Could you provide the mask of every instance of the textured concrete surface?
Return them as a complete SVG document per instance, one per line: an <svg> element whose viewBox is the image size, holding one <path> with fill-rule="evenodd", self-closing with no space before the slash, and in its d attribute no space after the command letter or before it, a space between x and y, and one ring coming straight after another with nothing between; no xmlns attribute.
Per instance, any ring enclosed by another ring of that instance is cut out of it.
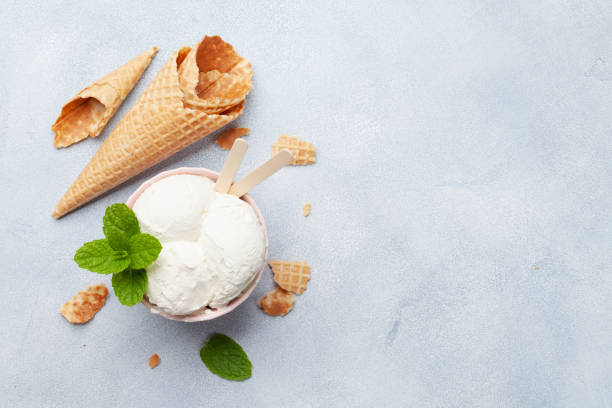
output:
<svg viewBox="0 0 612 408"><path fill-rule="evenodd" d="M612 407L612 217L612 7L608 1L566 1L248 2L156 1L40 2L4 0L0 20L0 132L0 260L0 394L5 407L100 407L249 406L342 407ZM251 298L232 314L206 324L184 324L165 320L141 307L124 308L113 295L93 321L83 326L70 326L57 309L80 288L109 278L79 270L70 258L81 243L101 236L101 218L106 205L125 200L141 182L160 171L186 165L220 169L225 156L211 136L60 221L50 218L52 207L175 48L193 44L204 34L220 34L254 63L254 89L238 125L251 127L250 148L241 174L269 156L269 146L281 133L290 132L312 142L319 148L316 166L286 169L253 191L269 224L271 257L308 260L314 267L310 285L286 318L272 318L259 311L254 301L273 286L268 273ZM50 127L64 102L83 87L154 44L161 50L145 75L101 136L64 150L53 149ZM228 333L246 349L254 365L253 378L243 383L227 382L209 373L198 357L199 348L212 332ZM148 369L147 358L157 352L163 361L155 370ZM303 219L300 207L308 201L313 205L311 217Z"/></svg>

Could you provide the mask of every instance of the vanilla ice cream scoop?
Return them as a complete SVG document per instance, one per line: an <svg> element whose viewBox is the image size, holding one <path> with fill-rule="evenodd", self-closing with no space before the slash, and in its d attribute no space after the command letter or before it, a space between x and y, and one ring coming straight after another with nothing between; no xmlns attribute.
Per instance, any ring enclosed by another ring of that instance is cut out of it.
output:
<svg viewBox="0 0 612 408"><path fill-rule="evenodd" d="M214 296L214 286L213 278L205 264L203 251L196 241L172 241L163 243L162 250L156 261L147 270L148 283L146 292L149 300L164 310L177 315L189 314L203 305L208 305Z"/></svg>
<svg viewBox="0 0 612 408"><path fill-rule="evenodd" d="M238 295L251 281L254 276L253 266L261 266L265 250L265 239L262 227L252 208L245 202L232 195L214 193L216 197L204 215L200 234L199 243L206 258L205 262L209 267L215 279L216 290L210 306L215 308L226 304Z"/></svg>
<svg viewBox="0 0 612 408"><path fill-rule="evenodd" d="M149 301L168 313L174 315L186 315L206 307L218 308L226 305L241 294L252 282L262 267L266 251L266 241L264 229L252 207L236 196L213 192L214 184L209 178L195 175L180 174L166 177L154 183L144 190L133 205L133 209L139 221L142 231L155 236L162 243L162 250L157 260L147 269L148 285L146 294Z"/></svg>
<svg viewBox="0 0 612 408"><path fill-rule="evenodd" d="M214 185L210 179L199 176L186 174L168 177L156 182L146 189L134 204L133 209L137 216L143 233L151 234L163 243L175 240L187 240L194 241L198 239L200 232L202 215L211 203L214 193L213 189Z"/></svg>

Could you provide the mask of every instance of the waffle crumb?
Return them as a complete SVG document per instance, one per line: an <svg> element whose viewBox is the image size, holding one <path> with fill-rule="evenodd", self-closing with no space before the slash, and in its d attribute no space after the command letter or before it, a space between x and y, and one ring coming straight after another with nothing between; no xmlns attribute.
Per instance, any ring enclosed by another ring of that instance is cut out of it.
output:
<svg viewBox="0 0 612 408"><path fill-rule="evenodd" d="M312 204L306 203L308 204L304 204L302 208L302 212L304 217L308 217L311 211L312 206L310 205Z"/></svg>
<svg viewBox="0 0 612 408"><path fill-rule="evenodd" d="M151 369L155 368L160 362L161 361L159 356L155 352L149 359L149 365Z"/></svg>
<svg viewBox="0 0 612 408"><path fill-rule="evenodd" d="M104 304L107 296L108 296L108 290L102 282L101 284L89 286L86 291L79 291L77 295L67 302L61 307L60 312L70 323L77 324L82 324L87 322L93 318L95 314L99 311Z"/></svg>
<svg viewBox="0 0 612 408"><path fill-rule="evenodd" d="M307 283L310 278L310 265L305 262L297 261L290 261L270 260L269 264L272 269L274 276L274 281L282 288L299 295L303 293L307 286Z"/></svg>
<svg viewBox="0 0 612 408"><path fill-rule="evenodd" d="M224 150L230 150L233 145L235 140L250 133L250 128L231 128L218 137L216 141L219 146Z"/></svg>
<svg viewBox="0 0 612 408"><path fill-rule="evenodd" d="M258 301L258 305L266 314L273 316L284 316L291 311L296 297L290 292L280 287L277 287L265 295Z"/></svg>
<svg viewBox="0 0 612 408"><path fill-rule="evenodd" d="M315 156L315 147L311 143L303 141L296 137L284 134L280 136L276 143L272 144L272 153L273 155L284 149L288 150L293 154L294 158L289 164L296 165L307 165L312 164L316 161Z"/></svg>

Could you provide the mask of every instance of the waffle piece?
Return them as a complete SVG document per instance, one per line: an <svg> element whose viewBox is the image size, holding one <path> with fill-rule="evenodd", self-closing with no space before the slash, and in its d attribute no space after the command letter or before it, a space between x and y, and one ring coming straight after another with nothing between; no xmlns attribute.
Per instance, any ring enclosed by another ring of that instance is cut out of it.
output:
<svg viewBox="0 0 612 408"><path fill-rule="evenodd" d="M225 150L230 150L232 147L235 140L250 133L250 128L231 128L218 137L216 141L221 148Z"/></svg>
<svg viewBox="0 0 612 408"><path fill-rule="evenodd" d="M285 316L292 308L295 300L295 296L291 292L287 291L277 286L275 289L269 292L258 301L258 306L266 313L272 316Z"/></svg>
<svg viewBox="0 0 612 408"><path fill-rule="evenodd" d="M128 62L114 71L93 83L81 91L62 107L61 113L51 128L55 133L54 144L56 148L67 147L90 136L97 137L138 81L157 52L157 47L153 47Z"/></svg>
<svg viewBox="0 0 612 408"><path fill-rule="evenodd" d="M315 147L310 143L301 140L296 137L284 134L280 136L276 143L272 144L272 154L274 155L283 149L287 149L294 155L294 159L289 163L293 165L307 165L315 163Z"/></svg>
<svg viewBox="0 0 612 408"><path fill-rule="evenodd" d="M274 274L274 281L283 289L299 294L303 293L307 286L307 283L310 278L310 267L306 262L290 261L270 260L269 264Z"/></svg>
<svg viewBox="0 0 612 408"><path fill-rule="evenodd" d="M149 365L151 369L155 368L159 364L161 360L159 356L155 352L149 359Z"/></svg>
<svg viewBox="0 0 612 408"><path fill-rule="evenodd" d="M80 324L85 323L93 318L95 314L99 311L104 304L109 292L105 285L102 282L101 284L89 286L86 291L79 291L77 295L75 296L61 307L60 312L68 321L74 324Z"/></svg>
<svg viewBox="0 0 612 408"><path fill-rule="evenodd" d="M303 215L304 217L308 217L311 211L312 205L308 203L309 204L304 204L302 208Z"/></svg>

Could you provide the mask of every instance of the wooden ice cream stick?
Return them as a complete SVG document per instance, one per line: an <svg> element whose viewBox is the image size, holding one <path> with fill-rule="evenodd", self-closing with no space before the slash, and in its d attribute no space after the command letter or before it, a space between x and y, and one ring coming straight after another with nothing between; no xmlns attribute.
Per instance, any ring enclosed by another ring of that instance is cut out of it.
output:
<svg viewBox="0 0 612 408"><path fill-rule="evenodd" d="M238 181L230 188L229 193L241 197L257 185L272 175L290 162L294 158L291 152L287 150L281 150L277 154Z"/></svg>
<svg viewBox="0 0 612 408"><path fill-rule="evenodd" d="M214 187L215 192L226 194L230 188L230 187L243 159L248 147L248 143L242 139L236 139L234 142Z"/></svg>

